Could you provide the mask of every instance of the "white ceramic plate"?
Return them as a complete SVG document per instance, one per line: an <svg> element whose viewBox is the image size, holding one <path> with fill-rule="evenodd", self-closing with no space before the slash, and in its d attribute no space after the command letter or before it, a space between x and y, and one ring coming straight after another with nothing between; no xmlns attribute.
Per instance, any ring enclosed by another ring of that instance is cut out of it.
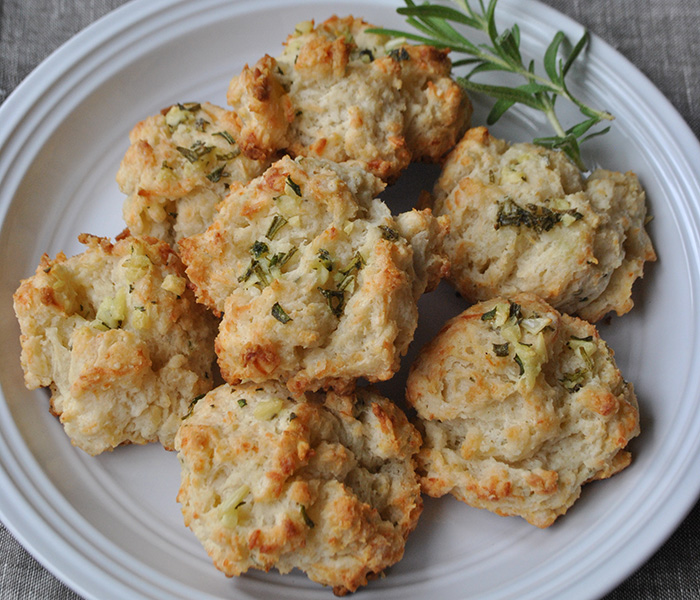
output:
<svg viewBox="0 0 700 600"><path fill-rule="evenodd" d="M255 573L231 581L216 571L192 534L184 527L175 497L180 480L177 458L156 446L122 448L94 459L73 448L47 409L47 394L25 390L19 363L19 333L10 299L20 279L32 273L42 253L79 252L78 232L115 236L121 229L121 196L113 180L133 124L175 101L208 100L222 105L229 78L267 52L274 55L293 24L304 19L352 13L389 26L403 25L389 0L318 1L306 0L144 0L123 7L83 32L42 64L0 108L0 325L4 351L0 365L0 517L38 559L83 596L102 599L328 598L330 593L298 574L284 575ZM635 310L602 328L627 379L635 383L641 406L643 434L632 445L636 458L631 467L613 479L588 485L576 506L549 530L539 531L517 518L501 518L446 498L430 501L400 563L362 592L363 598L442 598L500 599L593 598L605 593L646 559L671 532L695 500L700 486L700 370L692 366L699 353L697 294L700 290L698 245L700 149L693 135L671 106L637 70L603 42L595 38L584 64L571 73L571 85L584 99L617 115L612 132L587 146L585 158L614 170L636 170L647 190L652 215L651 234L661 257L635 289ZM576 40L582 31L575 23L533 0L501 0L500 13L520 23L526 51L540 56L557 28ZM445 284L421 302L421 325L406 362L448 317L466 307ZM417 167L386 194L395 209L411 206L421 187L429 188L435 169ZM514 111L493 129L497 135L521 141L542 133L545 124L526 111ZM402 374L386 390L400 397ZM484 119L485 105L478 102L475 124Z"/></svg>

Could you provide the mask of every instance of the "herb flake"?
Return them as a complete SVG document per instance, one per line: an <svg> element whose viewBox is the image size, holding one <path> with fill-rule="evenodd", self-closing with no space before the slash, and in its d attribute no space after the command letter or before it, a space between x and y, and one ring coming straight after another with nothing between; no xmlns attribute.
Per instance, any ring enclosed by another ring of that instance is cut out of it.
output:
<svg viewBox="0 0 700 600"><path fill-rule="evenodd" d="M492 320L495 318L497 310L496 307L495 307L490 310L486 312L481 315L481 320L484 321Z"/></svg>
<svg viewBox="0 0 700 600"><path fill-rule="evenodd" d="M329 272L333 271L333 263L329 251L325 249L320 249L318 253L318 260Z"/></svg>
<svg viewBox="0 0 700 600"><path fill-rule="evenodd" d="M283 216L277 213L273 218L273 219L267 231L266 236L269 240L272 240L279 230L283 227L288 223L287 219Z"/></svg>
<svg viewBox="0 0 700 600"><path fill-rule="evenodd" d="M218 183L222 177L229 175L224 172L225 165L221 165L213 171L206 175L207 179L214 183Z"/></svg>
<svg viewBox="0 0 700 600"><path fill-rule="evenodd" d="M398 62L409 60L410 56L406 48L403 47L399 48L393 49L387 54L392 58Z"/></svg>
<svg viewBox="0 0 700 600"><path fill-rule="evenodd" d="M236 142L229 132L228 132L224 130L216 132L212 135L216 135L221 137L225 139L230 145L235 146Z"/></svg>
<svg viewBox="0 0 700 600"><path fill-rule="evenodd" d="M397 231L387 226L383 225L379 225L379 227L382 232L382 238L389 241L397 241L400 237Z"/></svg>
<svg viewBox="0 0 700 600"><path fill-rule="evenodd" d="M290 187L293 192L296 196L300 197L302 196L302 192L300 186L290 177L292 176L287 176L286 181L286 185Z"/></svg>
<svg viewBox="0 0 700 600"><path fill-rule="evenodd" d="M498 357L505 357L509 355L509 341L501 344L493 344L493 348L494 354Z"/></svg>
<svg viewBox="0 0 700 600"><path fill-rule="evenodd" d="M280 322L280 323L285 324L293 320L285 311L278 302L274 302L276 303L272 307L271 312L272 316Z"/></svg>
<svg viewBox="0 0 700 600"><path fill-rule="evenodd" d="M307 513L306 509L304 505L300 505L300 512L305 524L310 528L314 528L315 527L315 523L311 520Z"/></svg>
<svg viewBox="0 0 700 600"><path fill-rule="evenodd" d="M518 354L516 353L514 357L514 361L518 364L519 368L519 375L522 376L525 372L524 366L522 360Z"/></svg>
<svg viewBox="0 0 700 600"><path fill-rule="evenodd" d="M340 290L330 290L318 287L319 292L326 298L328 306L331 311L336 317L340 317L343 312L345 300L344 295L345 297L344 291Z"/></svg>
<svg viewBox="0 0 700 600"><path fill-rule="evenodd" d="M193 412L195 406L199 400L206 396L206 392L205 394L201 394L195 397L192 401L189 406L188 411L182 418L182 420L184 420L188 418Z"/></svg>

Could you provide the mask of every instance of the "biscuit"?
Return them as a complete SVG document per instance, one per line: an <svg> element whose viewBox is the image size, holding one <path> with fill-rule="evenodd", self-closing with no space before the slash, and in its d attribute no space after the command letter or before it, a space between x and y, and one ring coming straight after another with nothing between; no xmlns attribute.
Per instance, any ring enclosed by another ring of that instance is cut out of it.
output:
<svg viewBox="0 0 700 600"><path fill-rule="evenodd" d="M651 242L644 228L646 217L645 194L635 174L596 170L586 179L564 153L525 143L511 144L492 137L484 127L469 130L448 158L433 193L432 207L436 215L449 215L451 226L444 246L451 262L450 280L468 301L480 301L499 295L510 295L523 291L535 293L560 310L595 322L612 310L621 316L632 308L631 292L634 281L642 276L644 263L656 258Z"/></svg>
<svg viewBox="0 0 700 600"><path fill-rule="evenodd" d="M284 157L247 186L237 185L221 205L215 221L204 234L180 240L181 255L199 300L223 316L215 346L223 379L231 384L272 379L286 381L293 393L324 388L351 389L361 376L371 381L386 380L396 372L417 327L417 298L444 268L443 259L431 258L446 227L426 211L402 219L407 241L385 204L375 197L385 185L357 163L336 164L321 159ZM427 228L416 232L416 222Z"/></svg>
<svg viewBox="0 0 700 600"><path fill-rule="evenodd" d="M284 573L298 567L314 581L331 587L338 596L353 591L402 558L407 536L414 529L423 507L412 458L420 447L420 435L393 403L369 389L358 389L354 396L309 394L294 402L281 384L270 382L261 385L219 386L196 403L177 434L176 443L182 468L181 487L178 496L186 526L190 527L213 560L215 566L229 576L237 576L252 568L267 571L273 567Z"/></svg>
<svg viewBox="0 0 700 600"><path fill-rule="evenodd" d="M231 81L227 98L235 113L234 126L242 151L252 158L259 159L284 149L291 154L326 158L337 163L353 159L362 161L371 172L386 181L392 181L412 161L437 162L452 148L467 125L473 109L465 93L450 77L451 65L446 51L430 46L402 46L394 48L388 37L366 32L372 26L359 18L334 16L314 28L311 21L300 23L286 41L283 53L276 59L266 55L252 67L247 66Z"/></svg>
<svg viewBox="0 0 700 600"><path fill-rule="evenodd" d="M227 192L232 181L247 182L262 173L271 161L255 161L242 154L233 136L232 112L208 103L186 103L171 106L160 114L149 117L136 125L130 133L130 145L122 161L116 178L121 191L127 195L123 208L123 215L131 235L156 237L173 244L181 238L202 232L212 222L216 205Z"/></svg>
<svg viewBox="0 0 700 600"><path fill-rule="evenodd" d="M613 352L599 336L594 326L583 320L560 313L532 294L520 294L509 299L497 298L474 305L450 321L420 353L410 371L407 383L407 401L416 409L425 442L417 459L422 488L430 496L438 497L448 493L474 507L485 508L500 515L519 515L537 527L548 527L576 501L585 482L609 477L630 464L631 456L625 448L629 440L639 434L638 408L633 386L623 379L613 359Z"/></svg>
<svg viewBox="0 0 700 600"><path fill-rule="evenodd" d="M27 388L51 387L51 411L58 416L72 442L89 454L95 455L124 443L144 443L158 441L171 450L176 431L193 398L210 390L213 385L215 320L195 299L187 284L183 265L167 243L153 239L128 237L113 244L107 239L83 234L78 239L88 247L83 253L70 258L61 253L53 260L44 254L34 276L22 281L14 296L14 306L21 330L21 361Z"/></svg>

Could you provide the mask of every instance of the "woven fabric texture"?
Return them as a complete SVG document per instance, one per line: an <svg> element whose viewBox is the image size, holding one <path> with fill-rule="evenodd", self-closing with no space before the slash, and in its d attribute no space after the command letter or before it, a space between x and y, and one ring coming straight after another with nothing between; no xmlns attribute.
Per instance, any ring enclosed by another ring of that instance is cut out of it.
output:
<svg viewBox="0 0 700 600"><path fill-rule="evenodd" d="M700 135L700 0L542 0L547 4L568 15L605 40L634 63L671 101L691 127L695 134ZM125 0L0 0L0 103L47 56L73 35L104 14L125 4ZM645 565L606 596L604 600L700 600L700 504L698 504L675 533ZM0 600L79 600L80 596L60 582L37 562L0 523Z"/></svg>

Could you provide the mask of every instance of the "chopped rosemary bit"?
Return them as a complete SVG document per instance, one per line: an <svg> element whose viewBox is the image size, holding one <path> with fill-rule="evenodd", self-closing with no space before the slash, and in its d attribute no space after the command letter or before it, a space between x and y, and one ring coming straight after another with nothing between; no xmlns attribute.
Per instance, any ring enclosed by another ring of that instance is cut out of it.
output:
<svg viewBox="0 0 700 600"><path fill-rule="evenodd" d="M583 387L585 378L588 372L587 370L578 368L573 372L563 374L563 377L560 381L565 389L571 393L574 393L578 391Z"/></svg>
<svg viewBox="0 0 700 600"><path fill-rule="evenodd" d="M398 62L408 60L410 59L410 55L404 47L393 49L387 54L391 57Z"/></svg>
<svg viewBox="0 0 700 600"><path fill-rule="evenodd" d="M238 277L238 282L241 283L245 282L253 275L255 271L255 267L258 265L258 261L252 260L248 268L244 274Z"/></svg>
<svg viewBox="0 0 700 600"><path fill-rule="evenodd" d="M259 282L263 287L267 287L270 283L268 275L263 268L261 264L256 262L253 270Z"/></svg>
<svg viewBox="0 0 700 600"><path fill-rule="evenodd" d="M495 307L491 309L491 310L486 312L481 315L481 320L483 321L492 320L496 317L497 308Z"/></svg>
<svg viewBox="0 0 700 600"><path fill-rule="evenodd" d="M333 265L329 251L325 249L320 249L318 253L318 260L329 272L333 270Z"/></svg>
<svg viewBox="0 0 700 600"><path fill-rule="evenodd" d="M281 267L288 262L293 255L298 251L298 248L295 246L285 253L283 252L279 252L272 256L269 261L269 267L271 268L276 266Z"/></svg>
<svg viewBox="0 0 700 600"><path fill-rule="evenodd" d="M193 399L189 406L188 411L182 418L182 420L187 419L193 412L194 408L198 401L202 399L206 394L200 394Z"/></svg>
<svg viewBox="0 0 700 600"><path fill-rule="evenodd" d="M222 176L228 176L228 174L224 172L225 165L222 165L216 169L207 175L206 174L207 179L208 179L214 183L218 183Z"/></svg>
<svg viewBox="0 0 700 600"><path fill-rule="evenodd" d="M283 226L287 224L287 219L283 216L278 214L273 217L272 222L266 234L266 237L271 240L273 239L276 234Z"/></svg>
<svg viewBox="0 0 700 600"><path fill-rule="evenodd" d="M194 163L197 161L199 157L197 155L194 151L187 148L180 146L175 147L179 153L180 152L189 162Z"/></svg>
<svg viewBox="0 0 700 600"><path fill-rule="evenodd" d="M300 511L305 524L310 528L314 528L315 526L314 522L311 520L307 513L306 509L304 505L300 505Z"/></svg>
<svg viewBox="0 0 700 600"><path fill-rule="evenodd" d="M509 318L514 317L519 323L522 319L522 312L521 307L519 304L509 301L510 305L509 312Z"/></svg>
<svg viewBox="0 0 700 600"><path fill-rule="evenodd" d="M289 176L286 179L286 185L289 186L296 196L301 197L302 195L301 189L299 185Z"/></svg>
<svg viewBox="0 0 700 600"><path fill-rule="evenodd" d="M595 353L597 349L595 342L593 340L593 336L588 336L581 338L572 335L567 342L567 347L576 353L585 363L588 369L593 370L595 365L592 357Z"/></svg>
<svg viewBox="0 0 700 600"><path fill-rule="evenodd" d="M355 271L359 271L365 263L364 259L359 252L356 252L351 262L346 269L340 271L343 275L347 275Z"/></svg>
<svg viewBox="0 0 700 600"><path fill-rule="evenodd" d="M200 110L201 110L201 104L199 103L189 102L191 103L183 103L185 104L178 103L177 107L181 110L192 112L196 112Z"/></svg>
<svg viewBox="0 0 700 600"><path fill-rule="evenodd" d="M336 317L340 317L343 312L345 299L344 296L344 291L340 290L330 290L319 287L317 288L326 299L330 310Z"/></svg>
<svg viewBox="0 0 700 600"><path fill-rule="evenodd" d="M238 282L242 283L247 282L253 274L257 277L258 281L262 287L267 287L270 283L268 275L263 267L258 260L252 258L251 263L244 274L238 277Z"/></svg>
<svg viewBox="0 0 700 600"><path fill-rule="evenodd" d="M337 287L339 291L343 291L353 284L355 280L355 276L351 274L346 274L343 278L338 284Z"/></svg>
<svg viewBox="0 0 700 600"><path fill-rule="evenodd" d="M247 404L247 400L243 398L241 398L237 400L238 405L242 408L246 406Z"/></svg>
<svg viewBox="0 0 700 600"><path fill-rule="evenodd" d="M297 418L297 417L296 413L292 412L291 412L288 420L291 421Z"/></svg>
<svg viewBox="0 0 700 600"><path fill-rule="evenodd" d="M515 354L514 359L514 361L518 364L519 368L519 375L522 376L525 372L524 366L522 360L518 354Z"/></svg>
<svg viewBox="0 0 700 600"><path fill-rule="evenodd" d="M383 238L390 241L394 241L398 240L400 236L397 231L387 226L383 225L379 225L380 230L381 228Z"/></svg>
<svg viewBox="0 0 700 600"><path fill-rule="evenodd" d="M511 198L506 198L503 203L499 203L499 208L495 228L498 229L503 226L519 226L523 225L539 233L551 230L561 219L561 213L556 212L546 207L528 204L526 210L513 202Z"/></svg>
<svg viewBox="0 0 700 600"><path fill-rule="evenodd" d="M201 117L196 119L194 125L197 130L201 132L205 132L206 130L206 126L210 123Z"/></svg>
<svg viewBox="0 0 700 600"><path fill-rule="evenodd" d="M272 307L271 312L272 316L276 319L283 324L285 324L292 320L289 316L284 310L279 303L276 302Z"/></svg>
<svg viewBox="0 0 700 600"><path fill-rule="evenodd" d="M236 142L229 132L228 132L224 130L222 131L216 132L212 135L217 135L222 137L223 138L230 144L234 146L236 145Z"/></svg>
<svg viewBox="0 0 700 600"><path fill-rule="evenodd" d="M251 247L250 252L255 259L260 258L264 254L266 254L269 250L268 246L263 242L259 241L255 241Z"/></svg>
<svg viewBox="0 0 700 600"><path fill-rule="evenodd" d="M509 341L501 344L493 344L493 350L495 355L499 357L505 357L509 355Z"/></svg>
<svg viewBox="0 0 700 600"><path fill-rule="evenodd" d="M209 152L214 148L210 146L206 146L203 142L199 141L193 144L190 148L185 148L181 146L176 147L177 151L181 154L191 163L195 163L203 156Z"/></svg>

